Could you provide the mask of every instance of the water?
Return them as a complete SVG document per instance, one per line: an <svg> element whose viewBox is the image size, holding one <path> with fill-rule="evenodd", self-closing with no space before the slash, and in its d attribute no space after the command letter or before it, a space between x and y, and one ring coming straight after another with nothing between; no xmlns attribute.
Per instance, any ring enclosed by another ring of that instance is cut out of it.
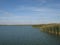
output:
<svg viewBox="0 0 60 45"><path fill-rule="evenodd" d="M60 45L60 37L58 36L48 34L40 31L41 30L37 28L33 28L32 26L0 26L0 45Z"/></svg>

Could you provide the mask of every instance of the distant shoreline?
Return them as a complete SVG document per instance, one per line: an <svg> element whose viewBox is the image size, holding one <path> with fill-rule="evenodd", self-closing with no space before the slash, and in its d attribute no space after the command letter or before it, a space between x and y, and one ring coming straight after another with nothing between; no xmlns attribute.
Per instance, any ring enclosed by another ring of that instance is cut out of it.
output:
<svg viewBox="0 0 60 45"><path fill-rule="evenodd" d="M29 25L36 26L47 25L53 25L57 24L60 25L60 23L49 23L47 24L0 24L0 26L20 26Z"/></svg>

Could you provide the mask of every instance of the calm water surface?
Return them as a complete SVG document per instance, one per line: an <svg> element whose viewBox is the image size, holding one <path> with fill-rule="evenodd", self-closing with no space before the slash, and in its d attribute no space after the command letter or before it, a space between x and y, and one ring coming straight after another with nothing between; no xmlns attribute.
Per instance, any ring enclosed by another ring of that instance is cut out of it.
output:
<svg viewBox="0 0 60 45"><path fill-rule="evenodd" d="M60 45L60 37L58 36L48 34L40 31L41 30L37 28L33 28L32 26L0 26L0 45Z"/></svg>

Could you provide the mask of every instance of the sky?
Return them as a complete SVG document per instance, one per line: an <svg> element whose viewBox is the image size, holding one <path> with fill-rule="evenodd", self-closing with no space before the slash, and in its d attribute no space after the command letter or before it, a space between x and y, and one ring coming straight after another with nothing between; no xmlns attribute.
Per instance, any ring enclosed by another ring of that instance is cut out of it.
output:
<svg viewBox="0 0 60 45"><path fill-rule="evenodd" d="M60 0L0 0L0 24L40 24L53 23L60 23Z"/></svg>

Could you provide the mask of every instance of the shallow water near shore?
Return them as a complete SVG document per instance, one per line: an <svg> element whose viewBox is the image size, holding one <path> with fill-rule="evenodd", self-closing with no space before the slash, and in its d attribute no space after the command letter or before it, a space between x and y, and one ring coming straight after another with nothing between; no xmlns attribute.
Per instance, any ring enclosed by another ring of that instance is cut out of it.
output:
<svg viewBox="0 0 60 45"><path fill-rule="evenodd" d="M41 29L37 28L33 28L32 26L0 26L0 45L60 45L60 37L58 36L46 33L45 33L39 30Z"/></svg>

